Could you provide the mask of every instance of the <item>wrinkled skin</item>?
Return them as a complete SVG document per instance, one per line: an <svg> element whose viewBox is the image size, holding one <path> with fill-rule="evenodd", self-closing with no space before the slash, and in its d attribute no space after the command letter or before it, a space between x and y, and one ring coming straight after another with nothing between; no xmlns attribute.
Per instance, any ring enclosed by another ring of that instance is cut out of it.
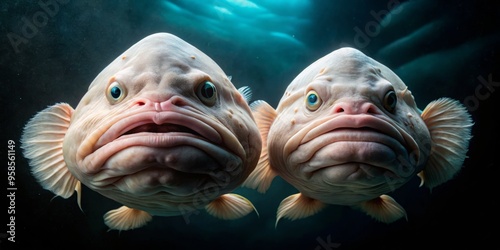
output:
<svg viewBox="0 0 500 250"><path fill-rule="evenodd" d="M202 207L217 197L234 189L242 183L256 165L260 153L261 143L257 128L245 99L235 88L218 65L202 52L178 38L168 34L156 34L142 40L126 51L101 72L93 82L73 113L63 146L64 158L71 173L85 185L94 190L129 207L146 211L153 215L179 215L183 205L198 208Z"/></svg>
<svg viewBox="0 0 500 250"><path fill-rule="evenodd" d="M270 164L277 173L306 196L330 204L354 205L377 197L400 187L422 169L430 152L430 135L411 94L401 80L389 69L354 49L344 48L333 52L314 63L302 72L288 87L276 110L277 116L269 131L268 145Z"/></svg>

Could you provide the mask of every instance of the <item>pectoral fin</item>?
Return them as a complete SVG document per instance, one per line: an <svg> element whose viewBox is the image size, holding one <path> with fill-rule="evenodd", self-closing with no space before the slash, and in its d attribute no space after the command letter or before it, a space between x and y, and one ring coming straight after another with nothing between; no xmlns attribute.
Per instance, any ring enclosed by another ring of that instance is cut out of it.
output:
<svg viewBox="0 0 500 250"><path fill-rule="evenodd" d="M21 138L21 147L25 156L28 160L31 167L31 172L40 184L46 189L61 197L66 198L70 197L74 192L79 182L69 171L63 157L63 143L64 137L69 127L71 116L74 110L71 106L65 103L58 103L43 110L36 114L25 126Z"/></svg>
<svg viewBox="0 0 500 250"><path fill-rule="evenodd" d="M254 102L251 106L254 117L261 135L262 143L263 144L259 161L256 167L246 180L242 185L243 186L258 190L258 192L263 193L267 191L270 186L272 181L277 175L271 168L268 157L267 140L269 130L273 122L277 115L276 111L267 103L261 100Z"/></svg>
<svg viewBox="0 0 500 250"><path fill-rule="evenodd" d="M447 98L442 98L430 103L424 110L421 115L430 132L432 144L431 151L428 161L422 172L417 175L422 179L422 184L430 188L432 188L449 180L460 170L465 159L471 137L471 130L473 123L471 118L465 107L457 101Z"/></svg>
<svg viewBox="0 0 500 250"><path fill-rule="evenodd" d="M148 222L152 220L152 216L148 213L144 211L127 207L125 206L120 207L120 208L112 210L108 212L104 215L104 221L107 226L112 230L128 230L138 228L144 226Z"/></svg>
<svg viewBox="0 0 500 250"><path fill-rule="evenodd" d="M281 202L278 208L276 221L275 226L276 228L278 223L281 218L287 218L291 220L294 220L308 217L315 214L324 208L325 204L318 200L313 199L303 195L301 193L297 193L286 198Z"/></svg>
<svg viewBox="0 0 500 250"><path fill-rule="evenodd" d="M228 220L241 218L254 211L258 214L257 210L249 200L240 195L230 193L222 195L204 207L208 213L215 217Z"/></svg>
<svg viewBox="0 0 500 250"><path fill-rule="evenodd" d="M364 202L360 204L359 208L375 219L382 222L387 223L391 223L403 217L407 218L406 217L406 213L403 207L396 202L393 198L387 195L381 195L381 196L371 200Z"/></svg>

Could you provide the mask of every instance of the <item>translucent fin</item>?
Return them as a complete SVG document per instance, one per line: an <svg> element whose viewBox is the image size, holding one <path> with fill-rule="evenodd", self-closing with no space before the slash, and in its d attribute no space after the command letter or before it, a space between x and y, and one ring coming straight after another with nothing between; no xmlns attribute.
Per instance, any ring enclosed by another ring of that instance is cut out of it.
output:
<svg viewBox="0 0 500 250"><path fill-rule="evenodd" d="M247 86L243 86L238 89L238 91L243 97L248 104L250 102L252 97L252 93L251 88Z"/></svg>
<svg viewBox="0 0 500 250"><path fill-rule="evenodd" d="M75 188L76 193L77 191L77 203L81 211L83 212L83 210L81 206L81 182L79 181L77 181Z"/></svg>
<svg viewBox="0 0 500 250"><path fill-rule="evenodd" d="M424 184L424 175L423 171L419 171L421 172L417 173L417 175L420 179L421 180L419 186L420 187L422 187Z"/></svg>
<svg viewBox="0 0 500 250"><path fill-rule="evenodd" d="M473 123L471 118L465 107L457 101L449 98L441 98L430 103L424 110L421 115L430 132L432 144L431 153L427 163L422 172L419 176L422 180L424 185L430 189L449 180L460 170L465 159L471 137L471 130Z"/></svg>
<svg viewBox="0 0 500 250"><path fill-rule="evenodd" d="M112 210L108 212L104 215L104 221L107 226L112 230L117 230L121 231L124 230L128 230L138 228L144 226L148 222L152 220L152 216L148 213L144 211L127 207L125 206L120 207L120 208Z"/></svg>
<svg viewBox="0 0 500 250"><path fill-rule="evenodd" d="M229 80L230 82L232 80L232 76L227 76L227 77Z"/></svg>
<svg viewBox="0 0 500 250"><path fill-rule="evenodd" d="M67 198L73 194L77 185L78 181L69 171L64 160L62 147L65 134L70 124L70 119L74 109L69 105L65 103L58 103L43 110L36 114L25 126L21 138L21 145L25 158L27 158L31 167L31 171L42 187L62 197Z"/></svg>
<svg viewBox="0 0 500 250"><path fill-rule="evenodd" d="M278 223L281 218L287 218L291 220L294 220L308 217L317 213L326 206L325 204L318 200L313 199L303 195L300 193L299 193L289 196L282 201L279 206L277 212L277 218L275 224L276 228Z"/></svg>
<svg viewBox="0 0 500 250"><path fill-rule="evenodd" d="M261 157L254 171L250 174L242 185L242 186L254 189L261 193L265 193L269 188L276 174L270 167L268 159L267 152L265 153L261 153Z"/></svg>
<svg viewBox="0 0 500 250"><path fill-rule="evenodd" d="M251 106L253 113L255 119L259 130L261 135L262 143L263 144L259 161L255 169L249 176L242 185L243 186L258 190L259 192L264 193L267 191L270 186L272 181L277 174L272 170L269 163L267 145L267 139L269 130L273 122L277 115L276 111L268 104L263 101L259 100L254 102Z"/></svg>
<svg viewBox="0 0 500 250"><path fill-rule="evenodd" d="M396 202L393 198L387 195L381 195L380 197L361 203L359 207L369 215L375 219L382 222L387 223L391 223L395 221L404 217L406 218L406 213L403 207Z"/></svg>
<svg viewBox="0 0 500 250"><path fill-rule="evenodd" d="M240 195L230 193L222 195L215 200L208 204L205 208L208 213L213 216L219 218L227 220L237 219L245 216L253 211L259 214L251 202L247 199Z"/></svg>

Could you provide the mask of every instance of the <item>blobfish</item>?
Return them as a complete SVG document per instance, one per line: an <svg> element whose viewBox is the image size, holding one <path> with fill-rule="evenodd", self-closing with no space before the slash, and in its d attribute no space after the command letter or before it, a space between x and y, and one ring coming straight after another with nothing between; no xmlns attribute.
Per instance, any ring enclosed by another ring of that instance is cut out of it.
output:
<svg viewBox="0 0 500 250"><path fill-rule="evenodd" d="M187 215L204 208L211 215L224 219L234 219L242 217L256 210L249 200L231 192L241 185L257 164L261 149L259 132L248 103L251 93L248 87L235 88L231 80L209 56L175 35L167 33L156 33L143 38L120 55L99 73L74 110L68 103L57 103L41 111L29 120L25 126L21 138L23 152L31 167L31 172L42 187L61 197L68 198L76 191L80 209L82 184L94 191L123 205L104 214L104 222L110 229L127 230L142 227L155 216L168 216Z"/></svg>
<svg viewBox="0 0 500 250"><path fill-rule="evenodd" d="M401 79L387 67L354 48L345 47L333 51L308 66L289 84L276 109L263 100L257 100L251 104L261 134L263 145L258 165L245 182L244 186L256 189L263 194L269 188L273 179L278 175L300 192L289 196L280 203L277 212L276 225L281 218L295 219L304 218L317 213L328 204L348 206L362 211L380 222L390 223L407 216L403 207L387 194L396 190L416 176L421 177L420 185L433 188L451 179L459 172L466 157L473 124L472 119L465 106L453 99L443 97L429 103L423 111L418 108L411 92Z"/></svg>

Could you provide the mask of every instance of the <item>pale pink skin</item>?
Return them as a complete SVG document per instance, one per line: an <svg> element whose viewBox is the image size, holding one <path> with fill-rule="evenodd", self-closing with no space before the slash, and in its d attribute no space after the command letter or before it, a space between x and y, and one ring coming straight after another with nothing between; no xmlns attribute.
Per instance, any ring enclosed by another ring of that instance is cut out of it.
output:
<svg viewBox="0 0 500 250"><path fill-rule="evenodd" d="M100 73L91 85L72 115L71 123L64 140L63 151L65 160L71 173L85 185L98 192L129 207L146 211L151 214L167 216L181 214L183 209L201 208L222 194L230 192L242 183L254 168L260 155L261 143L258 131L247 103L216 63L199 50L178 38L168 34L155 34L140 41L122 54ZM208 80L216 86L217 98L213 105L204 103L197 94L197 87ZM127 95L118 102L107 96L108 87L118 82Z"/></svg>
<svg viewBox="0 0 500 250"><path fill-rule="evenodd" d="M354 49L344 48L333 52L312 64L296 77L288 87L277 108L277 116L270 129L267 141L271 168L306 196L328 204L353 205L376 198L383 194L396 190L419 172L425 163L431 149L429 132L420 116L420 111L416 106L413 97L401 80L389 69ZM394 90L398 98L397 104L394 114L384 108L383 100L388 90ZM305 97L312 90L316 91L322 100L321 106L313 111L306 108Z"/></svg>

